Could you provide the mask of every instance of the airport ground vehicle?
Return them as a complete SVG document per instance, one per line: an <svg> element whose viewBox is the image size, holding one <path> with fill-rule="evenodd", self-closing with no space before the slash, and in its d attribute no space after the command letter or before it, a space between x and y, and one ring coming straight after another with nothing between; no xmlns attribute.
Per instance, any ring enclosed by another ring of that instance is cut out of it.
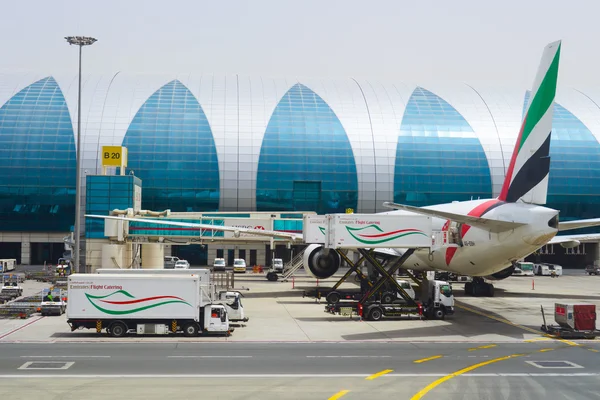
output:
<svg viewBox="0 0 600 400"><path fill-rule="evenodd" d="M104 327L112 337L124 337L132 330L138 334L167 334L181 332L186 336L195 336L202 332L229 335L231 331L227 311L223 305L213 303L210 297L205 295L201 287L201 279L198 275L172 274L133 274L71 274L68 279L67 322L73 331L80 328L95 329L99 334Z"/></svg>
<svg viewBox="0 0 600 400"><path fill-rule="evenodd" d="M534 276L534 264L530 262L517 262L515 266L515 269L512 275L515 276Z"/></svg>
<svg viewBox="0 0 600 400"><path fill-rule="evenodd" d="M17 260L15 259L0 259L0 273L4 273L12 271L16 270L15 269L17 264Z"/></svg>
<svg viewBox="0 0 600 400"><path fill-rule="evenodd" d="M64 300L62 291L59 287L52 290L48 289L44 289L42 292L42 300L40 306L40 311L42 316L56 315L59 316L63 314L66 310L67 303Z"/></svg>
<svg viewBox="0 0 600 400"><path fill-rule="evenodd" d="M533 268L534 275L541 276L548 276L550 275L550 271L548 266L544 264L537 263L535 264L534 265L534 270Z"/></svg>
<svg viewBox="0 0 600 400"><path fill-rule="evenodd" d="M22 296L23 292L23 288L20 284L18 276L13 276L12 274L2 275L2 285L0 291L1 294L11 294L17 297Z"/></svg>
<svg viewBox="0 0 600 400"><path fill-rule="evenodd" d="M190 265L188 261L186 260L179 260L175 263L174 268L175 269L189 269L190 267Z"/></svg>
<svg viewBox="0 0 600 400"><path fill-rule="evenodd" d="M241 293L236 291L216 291L214 286L211 281L211 271L205 267L200 269L167 269L159 270L145 269L100 269L96 270L96 274L115 274L159 275L181 275L186 276L195 275L199 277L200 281L200 288L204 296L208 296L212 300L214 304L220 304L226 307L228 317L230 322L245 321L249 320L245 313L241 298Z"/></svg>
<svg viewBox="0 0 600 400"><path fill-rule="evenodd" d="M562 266L556 264L544 263L540 263L538 264L534 264L533 271L535 275L542 276L549 276L553 275L553 271L557 277L562 275Z"/></svg>
<svg viewBox="0 0 600 400"><path fill-rule="evenodd" d="M233 272L246 273L246 263L244 259L234 259L233 270Z"/></svg>
<svg viewBox="0 0 600 400"><path fill-rule="evenodd" d="M215 258L213 264L213 271L225 271L226 269L226 263L224 258Z"/></svg>
<svg viewBox="0 0 600 400"><path fill-rule="evenodd" d="M424 282L420 298L421 302L415 302L416 306L407 302L385 302L381 300L369 302L370 301L347 302L341 301L335 304L329 304L325 307L327 312L336 313L342 313L344 307L349 308L356 309L358 314L371 321L377 321L386 318L392 318L412 314L418 314L430 319L444 319L446 315L451 315L455 313L454 302L454 298L451 285L445 281L431 280Z"/></svg>
<svg viewBox="0 0 600 400"><path fill-rule="evenodd" d="M586 266L585 271L587 274L592 275L599 275L600 273L600 266L594 265L588 265L590 266Z"/></svg>
<svg viewBox="0 0 600 400"><path fill-rule="evenodd" d="M568 339L594 339L600 333L596 328L596 308L595 304L581 303L574 304L570 303L555 303L555 322L559 325L547 325L543 307L541 305L541 309L543 320L543 324L541 330L557 337Z"/></svg>
<svg viewBox="0 0 600 400"><path fill-rule="evenodd" d="M272 268L274 272L277 272L282 273L284 268L283 260L279 258L274 258L272 261Z"/></svg>
<svg viewBox="0 0 600 400"><path fill-rule="evenodd" d="M313 290L309 290L305 291L303 297L313 297L320 298L324 296L329 304L335 304L341 301L350 300L360 300L366 293L370 285L363 281L360 288L342 288L338 287L332 288L321 287ZM376 294L376 298L385 304L397 302L403 302L404 298L400 292L395 290L392 285L387 284ZM405 280L395 279L398 284L407 294L412 300L416 300L416 294L409 281Z"/></svg>
<svg viewBox="0 0 600 400"><path fill-rule="evenodd" d="M179 261L179 258L174 256L165 256L164 259L164 268L167 269L173 269L177 261Z"/></svg>

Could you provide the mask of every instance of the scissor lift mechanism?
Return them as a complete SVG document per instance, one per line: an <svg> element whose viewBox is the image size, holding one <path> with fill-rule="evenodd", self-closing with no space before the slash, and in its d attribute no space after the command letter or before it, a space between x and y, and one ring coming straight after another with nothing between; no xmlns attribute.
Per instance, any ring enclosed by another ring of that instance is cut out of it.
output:
<svg viewBox="0 0 600 400"><path fill-rule="evenodd" d="M332 288L320 288L305 292L305 296L313 296L320 299L324 294L328 302L325 311L339 314L343 308L350 308L361 316L376 320L386 317L394 317L406 315L425 315L427 311L423 305L412 298L398 283L394 276L416 249L427 249L431 251L435 246L430 217L407 215L389 215L373 214L369 215L353 214L349 215L335 214L324 216L305 216L303 230L305 243L320 243L338 253L351 267ZM391 261L387 268L374 257L375 248L405 248L404 253ZM381 275L377 281L371 282L358 268L365 259ZM340 289L340 285L354 272L361 283L361 291L356 291ZM360 253L361 257L355 264L340 250L345 248L354 249ZM388 240L368 240L372 238L384 238L392 237ZM421 282L411 274L411 278L421 286ZM417 232L406 236L400 233L409 232ZM322 225L326 226L324 239ZM398 293L403 300L397 299ZM359 234L363 231L368 233ZM436 247L441 247L443 243Z"/></svg>

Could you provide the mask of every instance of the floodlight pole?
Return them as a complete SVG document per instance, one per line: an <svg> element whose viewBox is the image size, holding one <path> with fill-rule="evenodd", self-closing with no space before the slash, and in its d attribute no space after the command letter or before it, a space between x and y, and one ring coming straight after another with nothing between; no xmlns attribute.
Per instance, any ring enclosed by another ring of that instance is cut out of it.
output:
<svg viewBox="0 0 600 400"><path fill-rule="evenodd" d="M80 272L80 239L81 231L80 227L81 189L81 110L81 97L82 63L82 46L91 45L98 40L92 37L76 36L64 37L70 45L79 45L78 92L78 104L77 133L76 156L76 198L75 223L74 234L75 238L74 249L74 253L73 272Z"/></svg>

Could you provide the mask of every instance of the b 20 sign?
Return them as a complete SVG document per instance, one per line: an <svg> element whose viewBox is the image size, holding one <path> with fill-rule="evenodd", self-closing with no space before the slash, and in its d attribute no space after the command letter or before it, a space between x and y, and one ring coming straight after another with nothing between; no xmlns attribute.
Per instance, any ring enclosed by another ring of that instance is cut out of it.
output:
<svg viewBox="0 0 600 400"><path fill-rule="evenodd" d="M102 146L102 166L113 166L118 167L123 166L127 166L127 148L120 146Z"/></svg>

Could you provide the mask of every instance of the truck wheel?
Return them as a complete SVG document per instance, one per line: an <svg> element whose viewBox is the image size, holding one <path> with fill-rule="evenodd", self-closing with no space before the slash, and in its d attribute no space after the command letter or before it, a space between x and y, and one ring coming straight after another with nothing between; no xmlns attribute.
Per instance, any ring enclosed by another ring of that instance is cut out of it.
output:
<svg viewBox="0 0 600 400"><path fill-rule="evenodd" d="M341 297L340 297L339 293L335 292L330 292L326 297L326 301L330 304L337 304L340 300Z"/></svg>
<svg viewBox="0 0 600 400"><path fill-rule="evenodd" d="M127 327L124 323L120 321L116 321L111 324L109 328L110 330L110 334L114 337L124 337L127 333Z"/></svg>
<svg viewBox="0 0 600 400"><path fill-rule="evenodd" d="M394 299L395 296L392 294L388 292L382 294L382 303L386 304L390 304L393 303Z"/></svg>
<svg viewBox="0 0 600 400"><path fill-rule="evenodd" d="M183 330L184 336L189 337L197 336L199 331L198 325L195 323L189 323L184 326Z"/></svg>
<svg viewBox="0 0 600 400"><path fill-rule="evenodd" d="M443 309L435 309L433 313L435 319L438 319L443 320L445 316L445 313Z"/></svg>
<svg viewBox="0 0 600 400"><path fill-rule="evenodd" d="M278 280L278 276L277 274L273 272L269 272L267 275L267 280L273 282Z"/></svg>
<svg viewBox="0 0 600 400"><path fill-rule="evenodd" d="M470 282L466 282L464 288L465 295L470 296L474 295L473 294L473 284Z"/></svg>
<svg viewBox="0 0 600 400"><path fill-rule="evenodd" d="M377 307L371 310L369 314L369 319L373 321L377 321L381 320L382 316L382 310Z"/></svg>

